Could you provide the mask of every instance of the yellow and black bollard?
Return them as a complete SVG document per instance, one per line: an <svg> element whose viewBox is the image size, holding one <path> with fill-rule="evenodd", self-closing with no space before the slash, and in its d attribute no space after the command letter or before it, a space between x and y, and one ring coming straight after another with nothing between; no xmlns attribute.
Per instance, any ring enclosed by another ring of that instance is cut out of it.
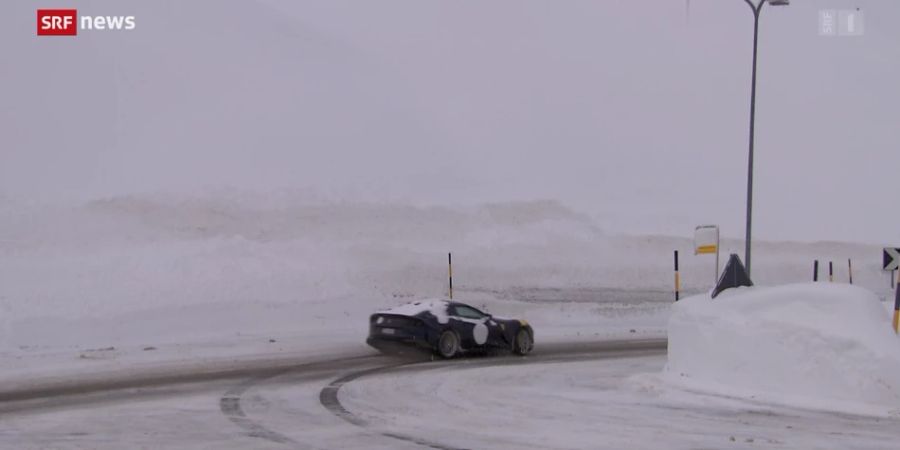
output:
<svg viewBox="0 0 900 450"><path fill-rule="evenodd" d="M452 271L452 254L448 252L448 264L449 286L449 297L452 301L453 297L453 292Z"/></svg>

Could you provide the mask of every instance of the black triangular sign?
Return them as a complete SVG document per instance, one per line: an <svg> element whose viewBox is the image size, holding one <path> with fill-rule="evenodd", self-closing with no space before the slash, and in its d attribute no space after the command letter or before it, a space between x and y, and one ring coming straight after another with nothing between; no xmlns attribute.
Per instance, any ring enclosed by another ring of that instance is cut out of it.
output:
<svg viewBox="0 0 900 450"><path fill-rule="evenodd" d="M754 286L749 277L743 264L737 254L731 254L723 272L716 286L712 292L711 298L714 298L726 289L742 286Z"/></svg>

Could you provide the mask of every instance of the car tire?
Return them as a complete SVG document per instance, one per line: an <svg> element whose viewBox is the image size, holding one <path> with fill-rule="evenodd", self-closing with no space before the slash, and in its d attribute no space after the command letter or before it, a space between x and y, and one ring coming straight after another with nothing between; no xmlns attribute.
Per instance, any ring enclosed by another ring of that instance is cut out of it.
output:
<svg viewBox="0 0 900 450"><path fill-rule="evenodd" d="M449 359L454 357L458 354L460 347L460 343L458 335L451 330L445 330L439 337L437 345L437 352L442 358Z"/></svg>
<svg viewBox="0 0 900 450"><path fill-rule="evenodd" d="M517 332L514 342L513 348L513 352L518 355L524 356L530 353L533 348L533 339L531 334L526 329L522 328Z"/></svg>

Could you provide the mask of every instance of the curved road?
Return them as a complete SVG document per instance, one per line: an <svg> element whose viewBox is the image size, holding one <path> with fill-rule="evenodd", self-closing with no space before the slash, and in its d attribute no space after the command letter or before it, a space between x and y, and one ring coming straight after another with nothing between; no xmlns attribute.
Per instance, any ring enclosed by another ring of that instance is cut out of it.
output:
<svg viewBox="0 0 900 450"><path fill-rule="evenodd" d="M63 382L0 390L0 448L42 448L313 449L346 448L384 449L535 448L872 448L893 448L900 437L900 421L778 407L737 399L695 394L670 389L654 380L665 362L665 339L543 344L527 357L472 357L448 361L389 357L369 352L347 353L328 359L265 359L230 361L199 367L163 367L137 376L101 375Z"/></svg>
<svg viewBox="0 0 900 450"><path fill-rule="evenodd" d="M0 391L0 447L34 448L59 447L120 448L146 446L150 447L207 448L330 448L336 445L375 448L421 447L454 448L413 434L381 433L368 430L366 422L355 416L340 403L338 393L343 385L363 377L401 368L406 372L444 366L475 367L665 354L665 339L546 344L537 346L532 354L524 358L509 356L463 358L449 361L435 361L420 356L401 358L370 353L348 354L331 359L307 360L265 359L222 363L200 367L163 368L140 374L127 376L103 375ZM300 412L289 405L279 408L261 404L263 397L252 393L271 387L303 390L300 397L317 400L317 405L305 404ZM210 411L211 397L218 392L217 411Z"/></svg>

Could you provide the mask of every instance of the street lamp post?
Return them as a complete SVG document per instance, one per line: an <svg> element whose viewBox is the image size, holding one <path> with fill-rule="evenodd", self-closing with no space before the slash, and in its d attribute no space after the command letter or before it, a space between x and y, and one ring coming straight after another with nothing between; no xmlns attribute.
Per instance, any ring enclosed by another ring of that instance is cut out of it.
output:
<svg viewBox="0 0 900 450"><path fill-rule="evenodd" d="M760 0L755 4L750 0L744 0L752 10L754 15L754 26L753 49L751 91L748 166L747 189L746 222L745 253L745 261L748 278L751 273L751 244L753 177L755 122L755 108L758 40L759 22L760 13L764 4L767 3L774 6L783 6L789 4L789 0Z"/></svg>

